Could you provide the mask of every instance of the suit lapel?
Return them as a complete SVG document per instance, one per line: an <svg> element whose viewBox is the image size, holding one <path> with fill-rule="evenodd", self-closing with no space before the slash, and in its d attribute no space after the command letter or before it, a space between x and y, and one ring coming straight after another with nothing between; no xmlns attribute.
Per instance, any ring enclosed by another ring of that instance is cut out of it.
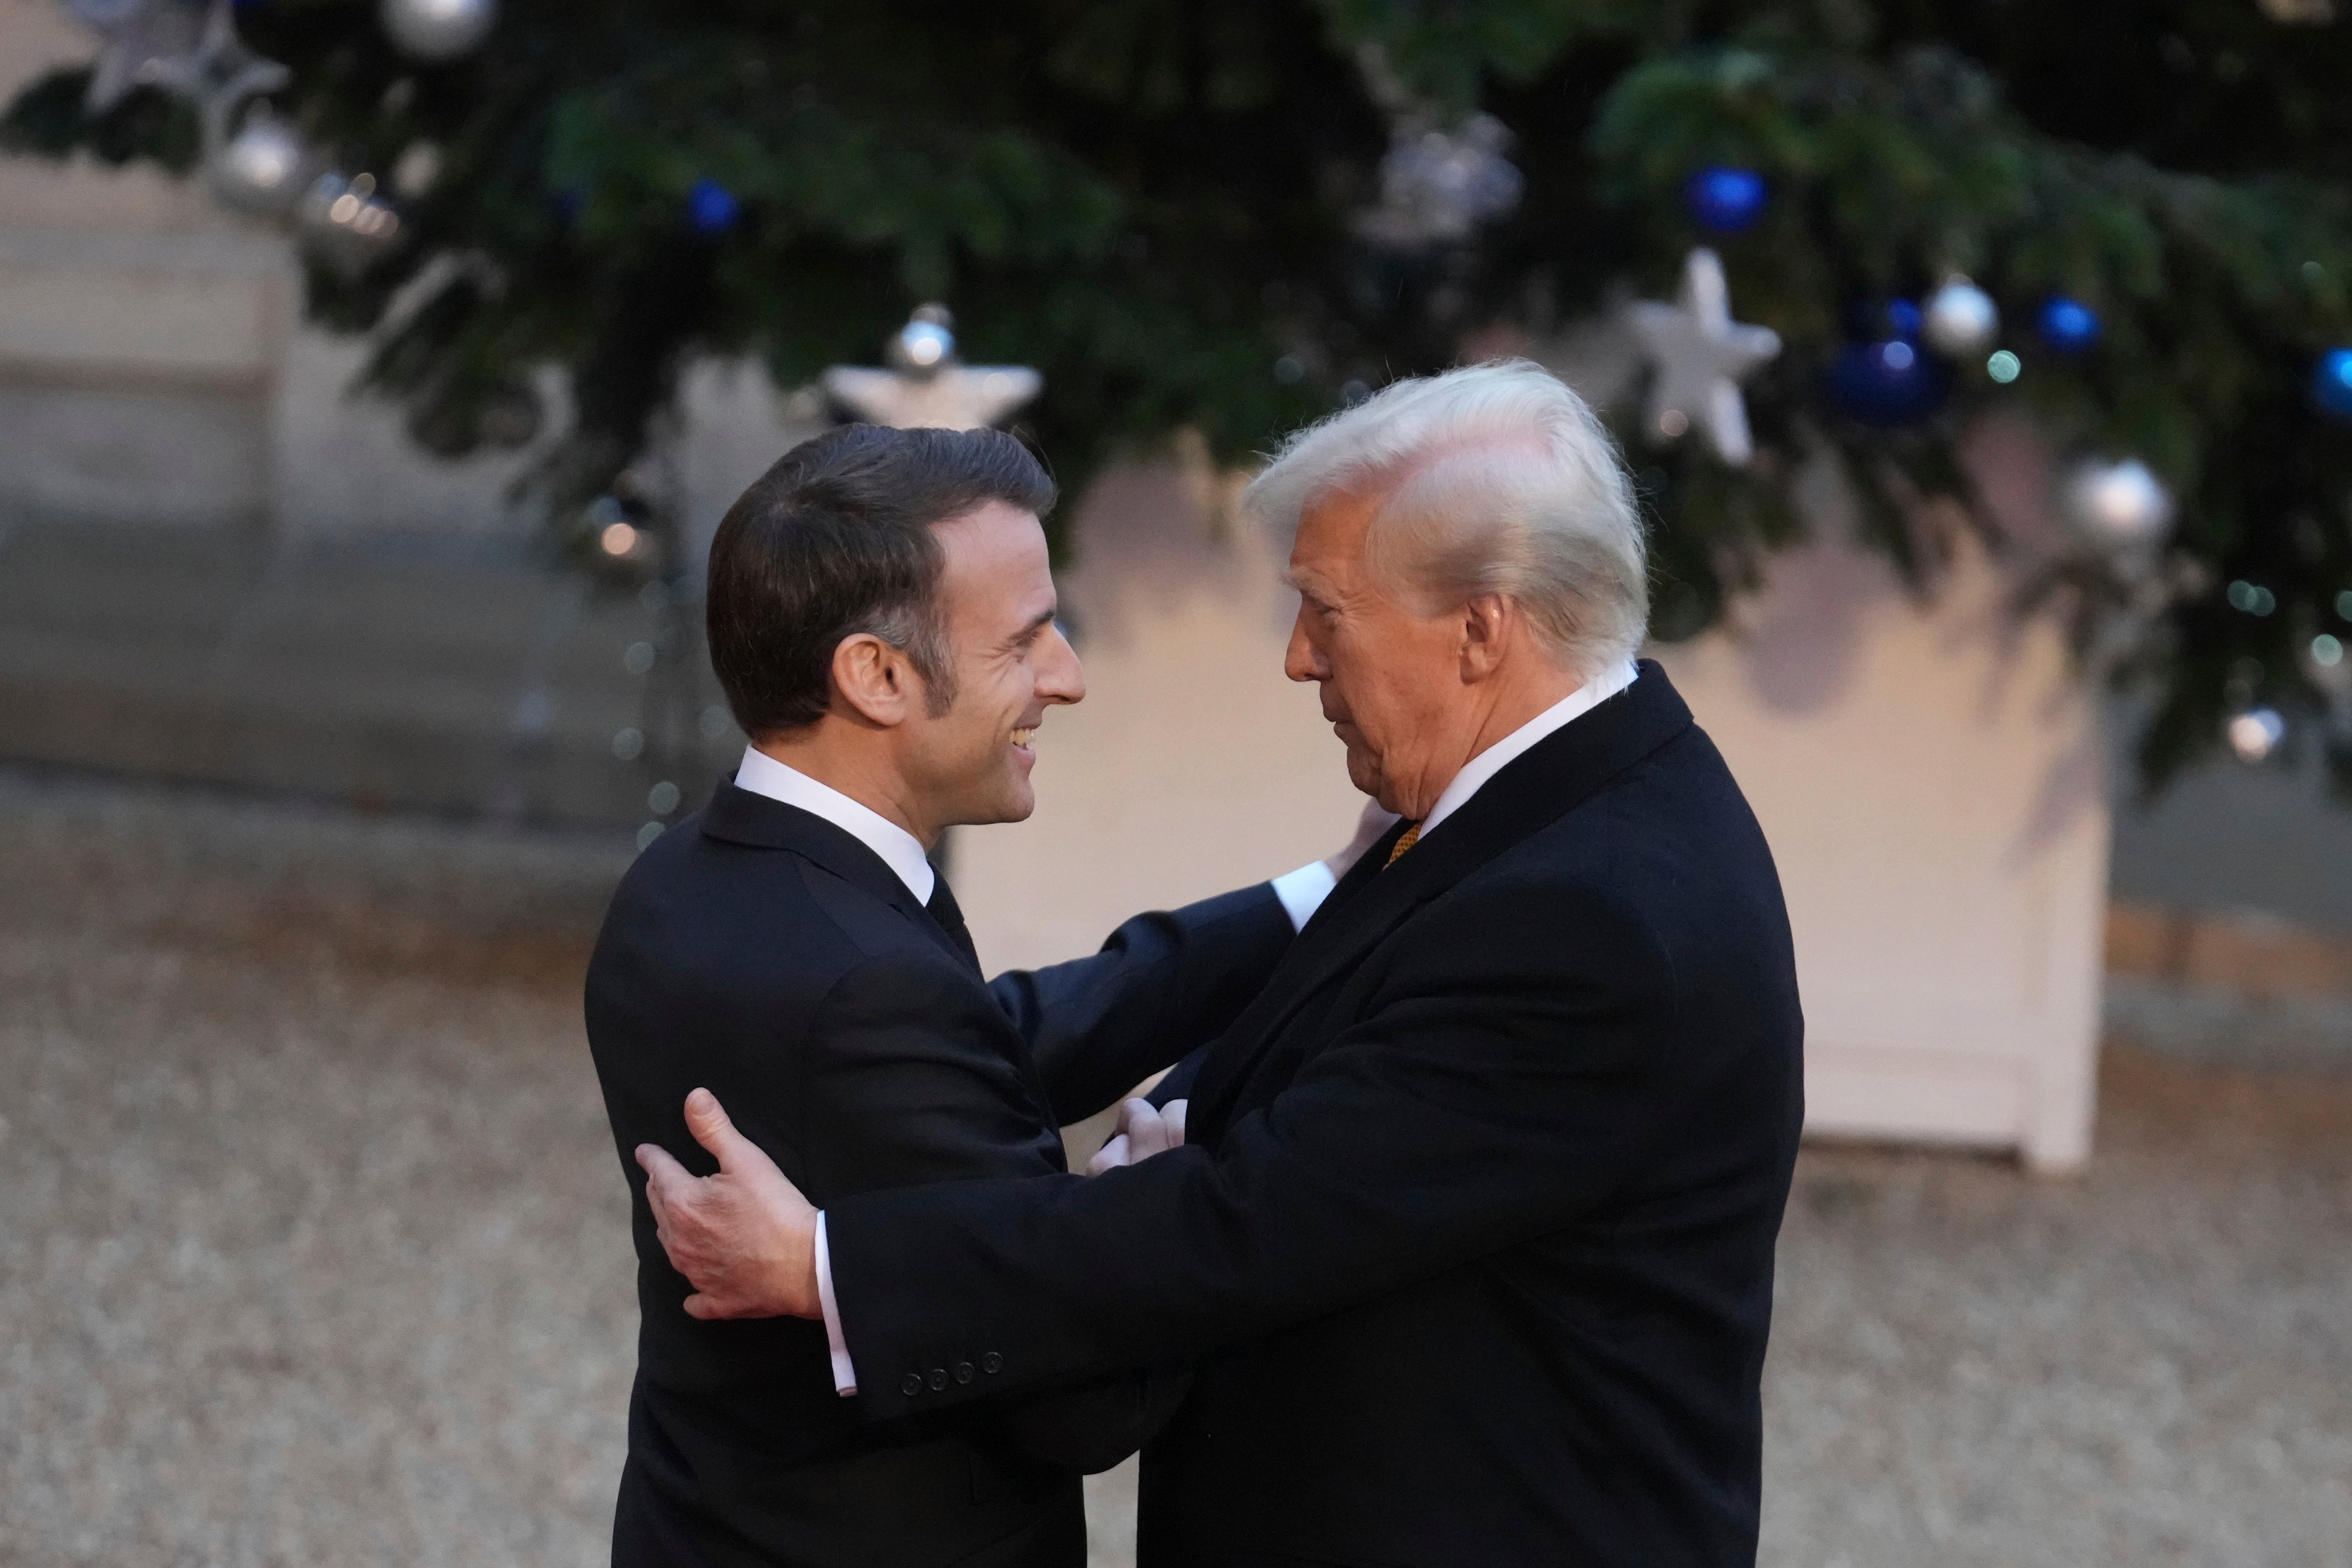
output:
<svg viewBox="0 0 2352 1568"><path fill-rule="evenodd" d="M890 906L952 960L977 987L986 984L974 959L940 923L885 861L853 834L805 810L722 781L702 816L701 831L709 837L752 847L790 851ZM1031 1054L1009 1023L995 1044L1017 1071L1033 1100L1041 1123L1052 1128L1051 1100Z"/></svg>
<svg viewBox="0 0 2352 1568"><path fill-rule="evenodd" d="M1465 804L1392 865L1384 865L1403 824L1370 849L1304 928L1263 992L1211 1048L1195 1086L1187 1122L1203 1142L1221 1136L1233 1106L1287 1022L1321 987L1347 971L1423 906L1439 897L1504 851L1546 826L1691 724L1691 714L1654 661L1643 661L1635 683L1548 737L1498 772Z"/></svg>

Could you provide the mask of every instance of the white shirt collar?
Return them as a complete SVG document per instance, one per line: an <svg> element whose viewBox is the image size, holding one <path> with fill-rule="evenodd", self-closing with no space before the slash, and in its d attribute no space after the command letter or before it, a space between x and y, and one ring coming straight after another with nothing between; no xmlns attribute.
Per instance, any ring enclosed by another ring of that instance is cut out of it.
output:
<svg viewBox="0 0 2352 1568"><path fill-rule="evenodd" d="M1473 758L1454 777L1420 824L1423 838L1474 795L1480 787L1510 763L1561 728L1633 684L1639 673L1633 662L1628 659L1604 674L1586 681L1577 690Z"/></svg>
<svg viewBox="0 0 2352 1568"><path fill-rule="evenodd" d="M812 813L849 833L873 850L921 902L928 905L937 879L920 842L903 828L846 795L748 745L734 781L737 786Z"/></svg>

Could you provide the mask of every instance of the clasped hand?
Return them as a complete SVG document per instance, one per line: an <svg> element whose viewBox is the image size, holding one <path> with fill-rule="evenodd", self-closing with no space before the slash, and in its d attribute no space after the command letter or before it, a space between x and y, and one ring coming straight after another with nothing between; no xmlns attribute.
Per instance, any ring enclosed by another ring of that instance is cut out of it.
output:
<svg viewBox="0 0 2352 1568"><path fill-rule="evenodd" d="M714 1094L697 1088L686 1100L685 1118L691 1134L719 1163L716 1174L698 1178L656 1144L637 1145L634 1156L647 1176L646 1192L659 1241L672 1266L696 1288L683 1304L688 1315L705 1321L790 1316L814 1320L823 1315L815 1263L817 1211L759 1146L736 1129ZM1185 1100L1172 1101L1163 1111L1139 1098L1123 1102L1113 1136L1089 1164L1088 1175L1140 1161L1183 1142Z"/></svg>
<svg viewBox="0 0 2352 1568"><path fill-rule="evenodd" d="M1112 1134L1089 1163L1087 1174L1098 1175L1108 1170L1135 1163L1183 1143L1187 1100L1171 1100L1163 1110L1140 1098L1130 1098L1121 1104Z"/></svg>

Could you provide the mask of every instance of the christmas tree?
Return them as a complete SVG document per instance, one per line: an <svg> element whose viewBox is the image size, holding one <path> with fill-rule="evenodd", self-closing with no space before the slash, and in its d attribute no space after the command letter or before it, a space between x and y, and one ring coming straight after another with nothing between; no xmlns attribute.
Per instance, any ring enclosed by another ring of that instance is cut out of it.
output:
<svg viewBox="0 0 2352 1568"><path fill-rule="evenodd" d="M865 359L925 300L951 305L969 357L1037 367L1048 389L1024 426L1067 480L1188 429L1229 460L1390 376L1447 365L1498 324L1538 331L1685 288L1685 308L1633 318L1661 362L1647 395L1612 412L1654 513L1659 636L1694 636L1803 524L1790 495L1799 467L1824 452L1843 467L1876 544L1929 585L1956 517L2002 547L1958 456L1970 422L2006 410L2080 463L2059 500L2079 537L2036 569L2035 595L2070 616L2090 670L2152 693L2140 761L2152 783L2228 738L2248 757L2315 740L2352 784L2352 33L2322 0L1009 0L1005 5L430 0L75 0L104 38L97 65L36 82L10 107L5 135L16 150L205 167L226 196L260 208L303 200L312 319L376 337L367 386L403 404L417 440L445 454L530 437L551 366L569 385L565 427L534 473L551 520L591 559L695 355L757 355L785 388ZM1729 405L1682 395L1722 382Z"/></svg>

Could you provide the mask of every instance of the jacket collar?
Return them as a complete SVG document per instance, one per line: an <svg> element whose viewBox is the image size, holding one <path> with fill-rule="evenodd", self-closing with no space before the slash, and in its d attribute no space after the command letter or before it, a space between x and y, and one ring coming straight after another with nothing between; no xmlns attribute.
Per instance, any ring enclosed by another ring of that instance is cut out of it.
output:
<svg viewBox="0 0 2352 1568"><path fill-rule="evenodd" d="M1507 849L1544 828L1691 725L1692 715L1655 661L1643 660L1633 684L1563 727L1503 768L1427 837L1391 866L1385 861L1406 825L1400 823L1351 868L1294 942L1263 992L1211 1049L1197 1084L1189 1122L1214 1136L1257 1059L1292 1014L1328 978L1350 966L1404 921Z"/></svg>
<svg viewBox="0 0 2352 1568"><path fill-rule="evenodd" d="M969 959L897 874L871 847L845 830L812 812L737 786L730 779L719 783L701 816L700 830L706 837L756 847L793 852L901 911L955 958L960 966L970 968Z"/></svg>

